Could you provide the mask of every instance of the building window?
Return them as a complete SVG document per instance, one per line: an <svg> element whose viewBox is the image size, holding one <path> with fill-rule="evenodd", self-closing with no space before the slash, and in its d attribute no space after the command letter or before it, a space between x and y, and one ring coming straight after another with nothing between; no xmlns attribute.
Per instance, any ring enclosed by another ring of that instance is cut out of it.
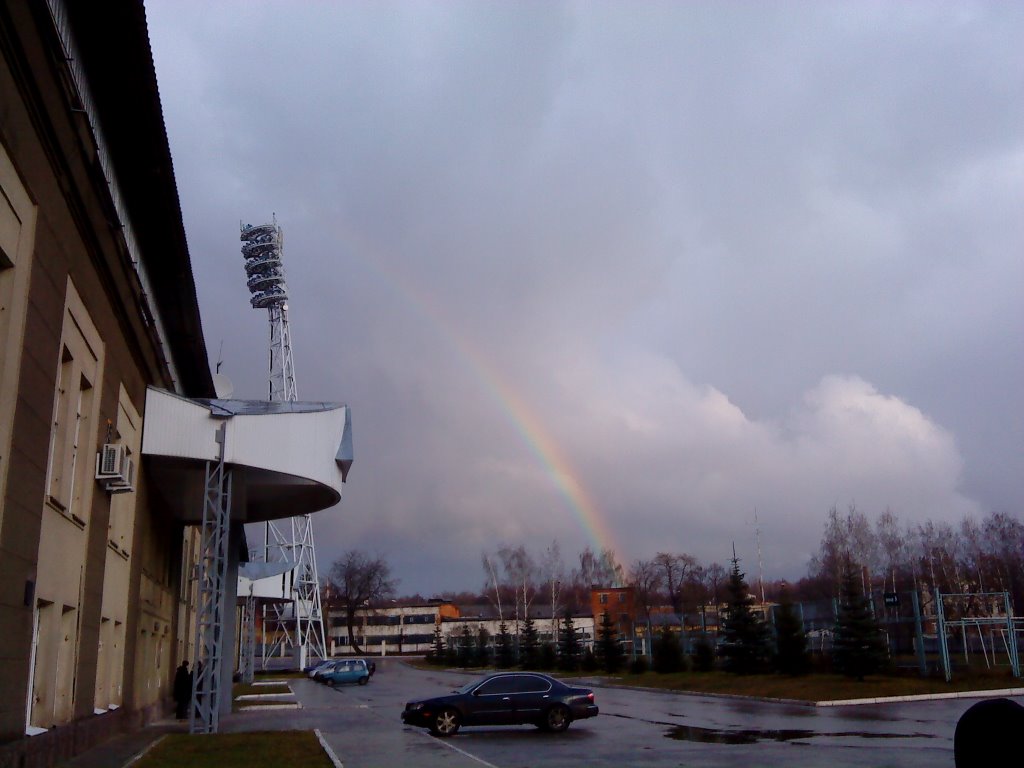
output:
<svg viewBox="0 0 1024 768"><path fill-rule="evenodd" d="M50 440L50 451L47 486L47 503L69 517L78 525L83 527L88 523L93 471L93 454L96 449L96 426L98 399L97 387L101 358L99 339L74 287L69 280L67 300L64 316Z"/></svg>
<svg viewBox="0 0 1024 768"><path fill-rule="evenodd" d="M621 604L626 602L626 595L623 591L617 594L618 602Z"/></svg>
<svg viewBox="0 0 1024 768"><path fill-rule="evenodd" d="M137 493L119 493L111 496L108 527L108 543L104 568L104 582L98 650L97 673L94 706L98 711L121 705L120 695L124 671L123 644L124 623L127 619L130 575L130 561L135 523ZM117 420L110 427L113 441L125 445L129 455L137 455L141 429L141 418L131 402L123 385L119 389ZM183 567L181 586L183 596L190 588L188 582L188 569Z"/></svg>
<svg viewBox="0 0 1024 768"><path fill-rule="evenodd" d="M75 669L80 649L80 606L92 493L97 484L93 481L103 350L101 339L70 278L67 282L57 368L45 498L43 502L37 559L35 660L29 690L29 724L45 728L71 721L75 708L76 689ZM98 664L121 666L119 659L105 654ZM110 680L109 691L120 689L119 675ZM101 618L118 620L120 616L103 611ZM106 648L117 647L116 639L107 639Z"/></svg>
<svg viewBox="0 0 1024 768"><path fill-rule="evenodd" d="M134 530L137 493L119 493L111 496L108 539L115 549L126 556L130 555ZM138 454L140 436L141 418L128 396L127 392L122 385L119 390L118 409L117 417L112 437L115 443L126 446L128 456L135 458Z"/></svg>
<svg viewBox="0 0 1024 768"><path fill-rule="evenodd" d="M602 606L603 605L607 604L608 600L608 594L606 593L600 593L599 596L599 602Z"/></svg>
<svg viewBox="0 0 1024 768"><path fill-rule="evenodd" d="M0 351L0 454L0 520L2 522L15 408L24 339L24 330L34 245L36 209L2 144L0 144Z"/></svg>

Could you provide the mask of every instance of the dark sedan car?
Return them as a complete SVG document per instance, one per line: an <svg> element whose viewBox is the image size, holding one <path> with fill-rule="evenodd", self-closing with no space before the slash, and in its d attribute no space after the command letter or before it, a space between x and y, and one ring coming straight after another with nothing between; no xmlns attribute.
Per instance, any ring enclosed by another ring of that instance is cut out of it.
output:
<svg viewBox="0 0 1024 768"><path fill-rule="evenodd" d="M433 698L408 702L402 714L402 720L405 724L429 728L437 736L453 736L462 726L483 725L534 724L545 730L556 732L564 731L572 721L596 716L599 712L591 689L570 686L548 676L536 673L519 672L494 674L467 684L450 694Z"/></svg>

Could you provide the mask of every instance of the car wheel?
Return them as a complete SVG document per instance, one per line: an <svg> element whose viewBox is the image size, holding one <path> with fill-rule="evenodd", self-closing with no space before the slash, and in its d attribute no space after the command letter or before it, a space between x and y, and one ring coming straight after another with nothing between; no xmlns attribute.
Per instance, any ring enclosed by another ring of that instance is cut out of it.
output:
<svg viewBox="0 0 1024 768"><path fill-rule="evenodd" d="M541 727L545 730L552 732L563 732L568 728L571 721L571 717L568 709L563 705L554 705L545 712Z"/></svg>
<svg viewBox="0 0 1024 768"><path fill-rule="evenodd" d="M454 736L460 728L460 718L459 714L456 710L449 708L445 708L440 711L434 716L430 729L433 734L443 737Z"/></svg>
<svg viewBox="0 0 1024 768"><path fill-rule="evenodd" d="M369 680L369 676L366 676L359 678L358 683L360 685L365 685L367 684Z"/></svg>
<svg viewBox="0 0 1024 768"><path fill-rule="evenodd" d="M335 684L334 680L332 679L328 679L324 681L327 686L333 688Z"/></svg>

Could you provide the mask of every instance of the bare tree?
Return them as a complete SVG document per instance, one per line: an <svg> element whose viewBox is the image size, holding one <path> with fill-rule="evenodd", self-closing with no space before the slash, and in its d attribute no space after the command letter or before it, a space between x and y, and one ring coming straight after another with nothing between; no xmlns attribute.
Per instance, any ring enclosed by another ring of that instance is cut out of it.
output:
<svg viewBox="0 0 1024 768"><path fill-rule="evenodd" d="M624 568L617 562L614 551L609 548L602 549L600 553L595 553L590 547L586 547L579 555L580 568L574 572L574 580L587 592L592 586L615 587L622 586L625 580Z"/></svg>
<svg viewBox="0 0 1024 768"><path fill-rule="evenodd" d="M703 576L708 595L713 603L716 607L721 602L720 591L727 578L727 570L719 563L715 562L703 569Z"/></svg>
<svg viewBox="0 0 1024 768"><path fill-rule="evenodd" d="M992 579L999 590L1009 591L1018 612L1024 611L1024 522L1005 513L990 513L982 522L982 526L993 573Z"/></svg>
<svg viewBox="0 0 1024 768"><path fill-rule="evenodd" d="M565 577L565 567L557 540L553 540L550 546L545 549L541 559L541 571L542 577L546 582L546 592L550 597L551 636L553 641L557 638L558 617L561 613L561 603L563 584Z"/></svg>
<svg viewBox="0 0 1024 768"><path fill-rule="evenodd" d="M830 508L818 555L812 559L812 571L816 576L828 578L831 583L834 594L838 594L842 579L844 564L849 560L867 568L869 573L879 570L877 553L878 547L874 532L866 516L851 504L845 515L841 515L835 506ZM866 589L870 586L865 584Z"/></svg>
<svg viewBox="0 0 1024 768"><path fill-rule="evenodd" d="M390 567L380 554L373 557L360 550L349 550L332 564L329 575L329 583L338 600L345 612L349 643L356 653L363 652L356 642L354 630L356 612L360 608L390 597L397 586L397 580L391 577Z"/></svg>
<svg viewBox="0 0 1024 768"><path fill-rule="evenodd" d="M483 566L485 573L485 585L484 592L495 606L498 612L499 622L504 622L501 597L502 587L503 586L499 580L499 574L497 565L493 557L488 552L484 551L481 556Z"/></svg>
<svg viewBox="0 0 1024 768"><path fill-rule="evenodd" d="M638 560L632 565L629 575L629 583L634 591L635 598L643 608L646 620L647 637L653 643L653 632L651 616L652 608L658 603L663 587L662 574L653 562L648 560Z"/></svg>
<svg viewBox="0 0 1024 768"><path fill-rule="evenodd" d="M681 628L684 623L684 599L685 587L691 574L698 566L698 561L693 556L686 554L674 554L662 552L656 554L653 564L661 575L664 590L674 612L679 619Z"/></svg>
<svg viewBox="0 0 1024 768"><path fill-rule="evenodd" d="M536 595L535 573L536 569L535 563L522 544L515 548L502 547L499 551L507 581L513 586L515 598L515 614L516 630L518 634L520 620L526 618L531 604Z"/></svg>
<svg viewBox="0 0 1024 768"><path fill-rule="evenodd" d="M892 577L892 592L897 590L897 572L904 570L907 559L907 547L904 532L900 529L897 516L887 507L875 522L875 534L880 555L884 558L885 571L883 581L883 590L886 578Z"/></svg>

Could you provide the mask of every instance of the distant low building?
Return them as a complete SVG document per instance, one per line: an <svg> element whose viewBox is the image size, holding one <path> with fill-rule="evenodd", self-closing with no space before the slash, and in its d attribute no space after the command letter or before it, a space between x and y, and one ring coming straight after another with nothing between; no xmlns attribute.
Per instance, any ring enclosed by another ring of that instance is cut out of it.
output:
<svg viewBox="0 0 1024 768"><path fill-rule="evenodd" d="M459 608L450 602L441 600L412 605L359 608L357 612L354 633L356 643L364 652L381 654L424 653L429 650L433 641L435 626L459 617ZM345 611L335 608L328 608L327 613L328 650L331 655L341 655L355 652L350 643Z"/></svg>
<svg viewBox="0 0 1024 768"><path fill-rule="evenodd" d="M459 606L447 601L429 601L422 604L400 606L396 605L361 608L356 612L355 640L364 653L377 655L396 654L422 655L433 649L436 628L440 627L446 646L453 646L459 643L465 627L469 627L475 639L482 629L491 640L500 633L502 621L491 604L475 604ZM331 656L355 653L349 641L345 612L337 608L328 608L328 645ZM562 620L558 615L552 623L550 611L531 608L530 615L537 629L539 643L558 642L553 634ZM584 648L591 646L595 637L593 616L581 613L573 615L574 627ZM505 617L506 630L515 636L518 627L513 619Z"/></svg>
<svg viewBox="0 0 1024 768"><path fill-rule="evenodd" d="M628 652L632 651L636 634L637 624L635 588L628 587L592 587L590 597L591 614L596 628L600 631L605 613L609 616L620 644Z"/></svg>

